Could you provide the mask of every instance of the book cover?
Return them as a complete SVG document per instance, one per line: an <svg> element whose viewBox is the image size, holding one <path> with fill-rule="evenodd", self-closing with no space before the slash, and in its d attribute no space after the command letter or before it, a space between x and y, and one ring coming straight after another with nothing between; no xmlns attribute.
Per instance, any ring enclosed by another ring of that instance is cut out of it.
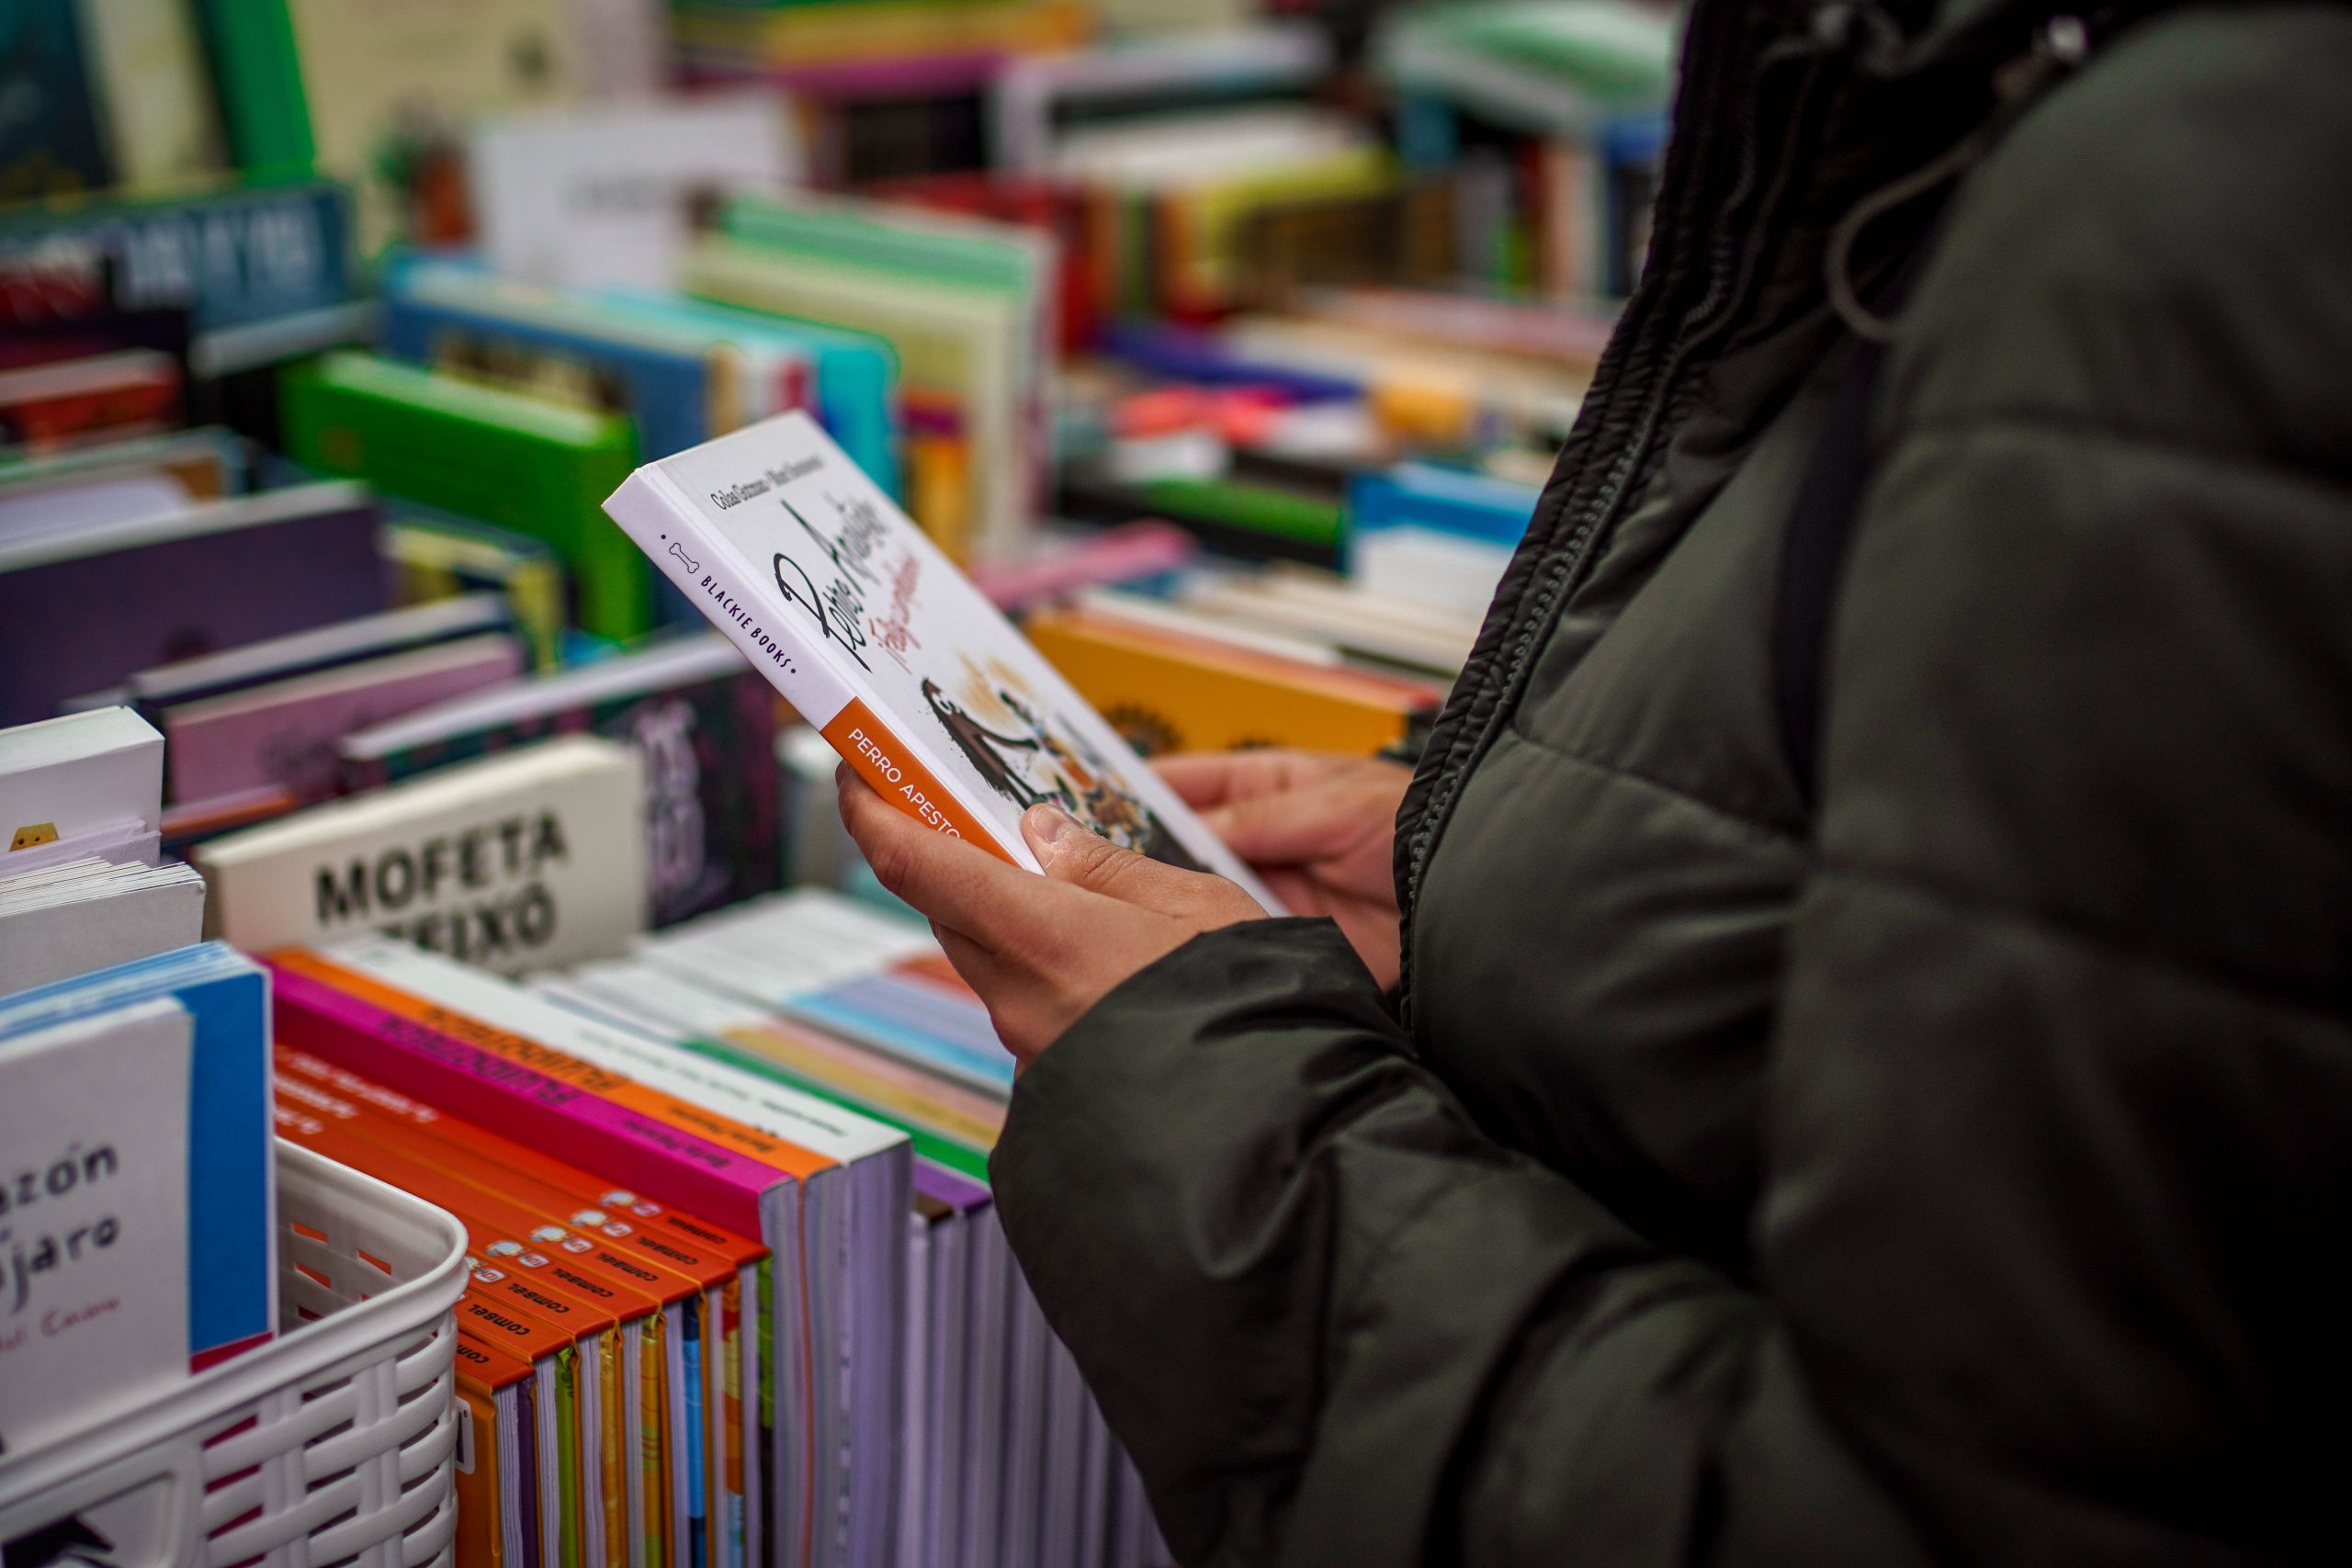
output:
<svg viewBox="0 0 2352 1568"><path fill-rule="evenodd" d="M0 543L0 724L46 718L70 697L114 684L144 668L380 611L385 604L385 572L375 548L377 509L358 486L336 483L300 486L54 536Z"/></svg>
<svg viewBox="0 0 2352 1568"><path fill-rule="evenodd" d="M459 1427L454 1462L458 1516L457 1557L470 1568L522 1568L526 1524L524 1476L535 1467L534 1433L528 1420L535 1372L531 1362L520 1355L460 1330L454 1355Z"/></svg>
<svg viewBox="0 0 2352 1568"><path fill-rule="evenodd" d="M83 16L90 30L109 145L120 185L130 187L165 186L216 173L222 167L224 152L209 75L194 17L185 0L82 0Z"/></svg>
<svg viewBox="0 0 2352 1568"><path fill-rule="evenodd" d="M368 660L508 630L506 615L496 595L478 593L370 615L135 671L121 688L131 705L152 718L172 705L229 695L264 683L329 671Z"/></svg>
<svg viewBox="0 0 2352 1568"><path fill-rule="evenodd" d="M71 276L96 293L96 304L120 313L175 307L188 311L190 326L200 335L300 317L349 305L356 299L356 276L347 191L334 181L307 178L147 199L110 198L68 205L28 206L0 212L0 278Z"/></svg>
<svg viewBox="0 0 2352 1568"><path fill-rule="evenodd" d="M455 266L419 263L394 270L386 291L379 342L384 353L444 375L634 420L641 456L667 455L739 425L746 399L739 356L652 327L613 319L597 322L564 321L548 291Z"/></svg>
<svg viewBox="0 0 2352 1568"><path fill-rule="evenodd" d="M956 411L972 457L965 467L961 516L969 520L967 533L921 519L952 556L1012 549L1028 533L1031 439L1020 418L1027 400L1022 378L1029 339L1019 299L963 279L913 277L827 254L805 254L726 234L706 235L690 249L681 266L681 282L692 293L756 310L836 323L884 338L895 351L906 391L920 389Z"/></svg>
<svg viewBox="0 0 2352 1568"><path fill-rule="evenodd" d="M1417 716L1441 704L1445 693L1430 683L1296 662L1237 645L1223 645L1081 608L1043 612L1024 623L1024 635L1142 755L1256 747L1286 747L1370 755L1404 739Z"/></svg>
<svg viewBox="0 0 2352 1568"><path fill-rule="evenodd" d="M8 855L131 821L149 830L157 827L164 764L164 737L129 707L109 706L0 730L0 875L11 870Z"/></svg>
<svg viewBox="0 0 2352 1568"><path fill-rule="evenodd" d="M357 0L237 0L240 6L279 11L290 31L291 95L302 104L318 168L354 184L358 194L362 241L370 253L397 237L427 243L464 238L469 227L463 176L464 136L475 116L501 109L564 104L577 97L582 71L562 0L474 0L468 5L427 4L373 5Z"/></svg>
<svg viewBox="0 0 2352 1568"><path fill-rule="evenodd" d="M400 721L349 734L343 742L345 786L363 790L559 734L591 733L632 747L645 762L646 853L653 926L662 926L775 889L780 874L780 775L775 750L776 721L773 692L724 640L698 632L686 642L672 641L418 712Z"/></svg>
<svg viewBox="0 0 2352 1568"><path fill-rule="evenodd" d="M928 826L989 848L1014 864L1036 868L1017 825L1027 807L1052 802L1111 840L1174 864L1228 875L1272 910L1281 906L912 524L805 415L786 415L638 470L605 504L617 523L872 786Z"/></svg>
<svg viewBox="0 0 2352 1568"><path fill-rule="evenodd" d="M1027 544L1046 491L1053 444L1049 393L1060 336L1057 244L1052 235L1024 225L908 205L793 192L744 190L722 204L716 220L720 232L807 261L834 260L921 286L998 296L1009 312L1015 337L1010 363L1011 436L1003 447L993 446L983 423L997 417L990 404L999 393L982 382L967 397L972 441L981 448L969 461L975 482L989 486L978 502L972 555L982 558L1012 554Z"/></svg>
<svg viewBox="0 0 2352 1568"><path fill-rule="evenodd" d="M73 446L39 457L0 466L0 537L15 538L102 525L175 511L198 502L220 499L243 489L244 462L232 436L219 427L107 441L89 446Z"/></svg>
<svg viewBox="0 0 2352 1568"><path fill-rule="evenodd" d="M711 342L729 344L747 356L801 366L801 388L756 417L806 406L858 465L890 494L899 493L898 362L894 349L881 337L836 326L775 316L664 292L605 288L582 295L583 307L620 317L707 334Z"/></svg>
<svg viewBox="0 0 2352 1568"><path fill-rule="evenodd" d="M0 1450L22 1452L160 1395L188 1374L188 1196L192 1021L175 1000L158 998L28 1032L0 1043Z"/></svg>
<svg viewBox="0 0 2352 1568"><path fill-rule="evenodd" d="M690 230L689 199L698 189L739 185L775 188L806 178L797 126L772 95L717 93L652 104L603 105L571 112L511 116L474 131L469 167L485 253L503 275L555 284L666 288Z"/></svg>
<svg viewBox="0 0 2352 1568"><path fill-rule="evenodd" d="M82 33L76 0L28 0L0 13L0 202L105 187L114 180L114 168L107 154L100 107L93 92L89 47Z"/></svg>
<svg viewBox="0 0 2352 1568"><path fill-rule="evenodd" d="M596 502L636 459L636 433L626 417L553 404L520 393L472 384L377 355L342 352L288 371L280 380L281 420L288 456L317 471L361 479L380 491L543 539L562 557L577 590L577 623L586 631L625 641L651 625L650 581L643 565L595 511Z"/></svg>
<svg viewBox="0 0 2352 1568"><path fill-rule="evenodd" d="M229 940L256 951L362 933L390 933L507 974L616 955L643 927L646 908L641 767L634 752L594 737L567 737L364 795L315 807L271 823L211 840L196 852L211 888L217 929Z"/></svg>
<svg viewBox="0 0 2352 1568"><path fill-rule="evenodd" d="M175 1001L192 1021L188 1090L181 1099L186 1154L178 1179L185 1200L187 1290L174 1297L184 1304L187 1364L198 1371L267 1340L277 1329L276 1192L270 1127L270 987L262 969L220 943L208 942L0 998L0 1057L30 1031L105 1015L119 1008L157 999ZM119 1095L123 1078L113 1077L107 1087Z"/></svg>
<svg viewBox="0 0 2352 1568"><path fill-rule="evenodd" d="M525 660L520 641L503 633L489 633L462 640L406 651L164 708L159 717L168 741L172 794L176 801L209 798L275 784L287 787L306 803L322 800L335 793L341 771L336 744L347 733L518 675Z"/></svg>
<svg viewBox="0 0 2352 1568"><path fill-rule="evenodd" d="M563 567L545 541L487 525L435 516L396 516L386 523L379 536L379 550L392 572L392 602L407 608L489 591L503 595L515 631L526 639L534 670L551 671L558 666L566 628L567 599Z"/></svg>

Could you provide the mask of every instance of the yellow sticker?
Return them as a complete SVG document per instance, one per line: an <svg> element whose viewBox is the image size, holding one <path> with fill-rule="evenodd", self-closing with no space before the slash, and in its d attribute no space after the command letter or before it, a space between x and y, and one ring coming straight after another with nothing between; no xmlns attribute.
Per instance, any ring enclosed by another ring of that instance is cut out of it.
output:
<svg viewBox="0 0 2352 1568"><path fill-rule="evenodd" d="M13 852L56 840L60 836L53 821L19 826L15 832L8 849Z"/></svg>

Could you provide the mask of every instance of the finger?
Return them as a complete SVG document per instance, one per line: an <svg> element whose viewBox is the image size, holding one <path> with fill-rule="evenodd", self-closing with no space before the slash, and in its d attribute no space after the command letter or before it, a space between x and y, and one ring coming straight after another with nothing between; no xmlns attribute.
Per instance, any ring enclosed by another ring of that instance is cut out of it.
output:
<svg viewBox="0 0 2352 1568"><path fill-rule="evenodd" d="M933 922L933 929L950 963L970 986L984 1006L1001 1043L1014 1059L1016 1076L1023 1070L1042 1043L1032 1038L1022 1021L1034 1006L1034 977L1001 961L997 955L960 933Z"/></svg>
<svg viewBox="0 0 2352 1568"><path fill-rule="evenodd" d="M1043 804L1025 812L1020 824L1024 837L1049 880L1164 914L1180 915L1198 910L1229 885L1213 875L1184 870L1121 847L1088 830L1065 810Z"/></svg>
<svg viewBox="0 0 2352 1568"><path fill-rule="evenodd" d="M1295 787L1306 780L1327 774L1346 760L1336 755L1288 750L1251 750L1233 752L1181 754L1155 760L1154 770L1185 803L1198 810L1259 794Z"/></svg>
<svg viewBox="0 0 2352 1568"><path fill-rule="evenodd" d="M841 785L840 807L842 822L884 887L927 917L973 937L983 938L1001 928L1040 888L1040 880L974 844L928 828L874 792L864 781L853 774Z"/></svg>
<svg viewBox="0 0 2352 1568"><path fill-rule="evenodd" d="M937 920L931 921L931 927L951 965L984 1004L994 1006L1003 996L1015 977L1012 971L991 951L971 938Z"/></svg>
<svg viewBox="0 0 2352 1568"><path fill-rule="evenodd" d="M1367 816L1365 803L1342 779L1300 788L1236 799L1203 813L1204 823L1244 861L1260 865L1295 864L1337 857L1360 845L1367 834L1388 826L1389 818L1375 809Z"/></svg>

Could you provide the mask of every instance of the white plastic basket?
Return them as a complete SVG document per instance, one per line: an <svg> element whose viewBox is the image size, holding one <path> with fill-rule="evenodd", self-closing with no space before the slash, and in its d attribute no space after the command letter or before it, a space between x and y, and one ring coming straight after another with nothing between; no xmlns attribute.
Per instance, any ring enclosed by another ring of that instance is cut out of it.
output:
<svg viewBox="0 0 2352 1568"><path fill-rule="evenodd" d="M456 1221L426 1202L283 1141L277 1154L282 1335L272 1342L199 1374L162 1400L60 1442L0 1461L0 1542L50 1532L35 1561L146 1568L447 1568L455 1532L454 1307L466 1284L465 1235Z"/></svg>

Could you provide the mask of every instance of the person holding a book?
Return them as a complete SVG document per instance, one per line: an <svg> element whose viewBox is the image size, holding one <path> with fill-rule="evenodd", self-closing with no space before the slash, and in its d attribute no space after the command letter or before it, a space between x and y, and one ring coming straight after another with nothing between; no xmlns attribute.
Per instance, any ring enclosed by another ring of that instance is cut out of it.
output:
<svg viewBox="0 0 2352 1568"><path fill-rule="evenodd" d="M846 781L843 814L885 883L927 914L1024 1066L992 1166L999 1211L1029 1280L1141 1470L1183 1563L2233 1563L2338 1555L2352 1359L2321 1236L2352 1195L2352 423L2342 388L2352 356L2349 12L2333 6L2113 5L2075 15L2042 0L1775 7L1697 0L1646 270L1420 767L1269 755L1174 764L1168 773L1293 908L1278 919L1233 884L1122 852L1040 805L1023 821L1042 877L918 825Z"/></svg>

